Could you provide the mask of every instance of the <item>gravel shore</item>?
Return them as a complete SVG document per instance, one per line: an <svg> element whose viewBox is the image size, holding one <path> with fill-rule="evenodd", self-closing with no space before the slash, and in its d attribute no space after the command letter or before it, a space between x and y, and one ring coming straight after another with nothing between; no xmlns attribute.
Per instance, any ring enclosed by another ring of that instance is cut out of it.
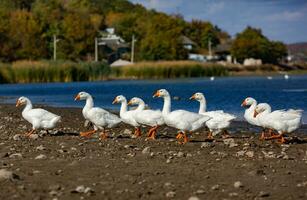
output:
<svg viewBox="0 0 307 200"><path fill-rule="evenodd" d="M231 128L232 138L224 139L218 136L215 141L211 142L205 140L207 132L203 129L190 136L190 142L184 145L177 144L175 139L176 131L167 127L162 127L158 130L157 141L145 141L145 127L141 138L130 138L133 128L123 124L112 130L108 139L104 141L100 141L97 134L90 138L81 138L78 132L90 129L84 127L84 120L81 113L81 109L73 108L46 108L51 111L62 116L62 121L57 128L48 134L42 130L28 139L23 134L32 128L21 116L21 109L14 106L1 104L0 109L0 128L1 132L0 147L0 199L150 199L183 199L187 200L208 199L307 199L307 146L305 142L307 127L303 126L300 130L290 135L290 143L281 145L273 141L259 141L258 129L243 122L235 122Z"/></svg>

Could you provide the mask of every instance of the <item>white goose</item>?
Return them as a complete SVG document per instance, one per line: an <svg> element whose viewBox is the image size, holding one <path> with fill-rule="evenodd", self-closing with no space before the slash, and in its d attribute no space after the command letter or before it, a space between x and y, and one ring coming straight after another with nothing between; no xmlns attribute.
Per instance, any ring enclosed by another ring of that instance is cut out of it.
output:
<svg viewBox="0 0 307 200"><path fill-rule="evenodd" d="M254 117L254 111L257 105L257 101L254 98L250 97L246 97L248 98L244 99L241 105L241 106L245 108L245 110L244 117L247 122L252 125L259 126L263 127L264 128L260 134L261 135L259 139L262 140L266 139L265 138L266 128L260 124L259 125L258 117ZM269 134L272 135L272 131L273 130L269 129Z"/></svg>
<svg viewBox="0 0 307 200"><path fill-rule="evenodd" d="M260 124L266 128L268 127L275 130L280 134L269 137L265 139L281 139L281 143L285 142L283 135L287 133L290 133L298 129L301 123L301 119L303 110L296 110L290 109L286 111L287 110L277 110L272 112L271 110L271 106L270 105L265 103L261 103L256 106L254 113L254 117L258 117L259 124Z"/></svg>
<svg viewBox="0 0 307 200"><path fill-rule="evenodd" d="M16 103L16 107L20 106L25 104L26 105L22 112L22 115L25 120L32 124L32 130L24 135L29 136L32 134L38 129L46 129L46 130L54 128L59 120L60 122L61 117L41 108L35 108L34 110L31 101L27 98L22 96L18 99Z"/></svg>
<svg viewBox="0 0 307 200"><path fill-rule="evenodd" d="M115 115L103 109L98 107L94 107L94 102L92 97L89 93L82 91L84 92L79 92L75 98L75 102L77 100L86 100L86 103L82 111L82 113L85 119L91 122L94 126L94 130L80 133L80 136L85 137L89 137L99 130L100 129L102 129L102 133L100 135L101 139L106 139L107 137L107 133L105 132L105 128L111 128L115 126L121 122L121 119Z"/></svg>
<svg viewBox="0 0 307 200"><path fill-rule="evenodd" d="M198 114L184 110L179 110L171 111L171 99L170 95L167 90L163 89L159 89L161 90L157 90L153 97L162 97L164 100L164 104L162 112L162 114L165 124L169 126L174 128L179 129L179 131L177 137L176 137L179 141L179 143L182 143L180 140L183 138L183 143L188 142L188 138L186 134L187 132L191 132L196 130L204 126L206 122L207 121L212 118L207 116Z"/></svg>
<svg viewBox="0 0 307 200"><path fill-rule="evenodd" d="M128 105L138 105L138 108L135 110L137 111L134 116L134 118L138 123L143 125L150 126L151 128L148 132L148 138L153 139L155 139L155 137L158 127L164 124L164 121L162 116L162 112L159 110L145 110L145 103L142 99L135 97L133 97L128 103Z"/></svg>
<svg viewBox="0 0 307 200"><path fill-rule="evenodd" d="M114 100L112 103L113 104L117 103L121 103L120 114L120 116L123 122L132 126L135 127L135 131L134 134L136 137L140 137L142 133L141 134L140 124L135 120L134 116L136 112L140 109L140 107L135 110L127 110L127 99L122 95L118 95Z"/></svg>
<svg viewBox="0 0 307 200"><path fill-rule="evenodd" d="M229 127L232 120L236 119L236 116L226 113L225 112L221 110L213 111L206 111L206 99L203 93L195 93L191 98L190 96L191 101L193 99L199 101L200 103L199 114L205 115L211 117L211 119L206 122L206 126L208 127L210 131L208 137L210 139L214 138L211 136L214 136L222 132L223 131L225 135L228 135L228 133L226 129Z"/></svg>
<svg viewBox="0 0 307 200"><path fill-rule="evenodd" d="M254 117L253 114L254 116L254 111L257 105L257 101L254 98L250 97L246 97L248 98L244 99L241 105L242 107L246 108L245 110L244 117L247 122L253 125L259 126L257 118Z"/></svg>

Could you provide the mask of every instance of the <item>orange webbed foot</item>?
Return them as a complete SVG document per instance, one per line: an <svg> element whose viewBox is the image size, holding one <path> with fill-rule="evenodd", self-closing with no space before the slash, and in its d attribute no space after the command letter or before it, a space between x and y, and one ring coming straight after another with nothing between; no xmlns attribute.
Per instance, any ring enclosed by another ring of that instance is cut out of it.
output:
<svg viewBox="0 0 307 200"><path fill-rule="evenodd" d="M82 132L81 131L80 136L83 137L91 137L96 131L97 130L92 130L94 131Z"/></svg>

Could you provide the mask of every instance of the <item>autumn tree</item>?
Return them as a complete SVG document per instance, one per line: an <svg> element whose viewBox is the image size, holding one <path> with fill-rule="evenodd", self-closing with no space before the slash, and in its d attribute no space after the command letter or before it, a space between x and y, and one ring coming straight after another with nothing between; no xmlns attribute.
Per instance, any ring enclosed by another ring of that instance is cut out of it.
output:
<svg viewBox="0 0 307 200"><path fill-rule="evenodd" d="M37 21L31 12L24 10L17 10L12 12L10 16L9 25L9 31L8 31L12 44L11 48L15 50L13 55L17 58L22 59L36 59L40 57L45 54L44 43L41 39L41 29Z"/></svg>

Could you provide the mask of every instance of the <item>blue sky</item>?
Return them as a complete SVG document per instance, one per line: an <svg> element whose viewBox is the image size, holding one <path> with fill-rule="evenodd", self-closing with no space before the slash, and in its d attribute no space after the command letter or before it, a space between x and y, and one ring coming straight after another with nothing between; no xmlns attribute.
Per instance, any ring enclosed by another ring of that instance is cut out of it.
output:
<svg viewBox="0 0 307 200"><path fill-rule="evenodd" d="M263 33L272 40L279 40L288 43L307 41L307 0L129 0L134 3L139 3L143 5L147 8L165 12L171 14L180 12L186 20L197 19L208 20L215 24L232 35L232 36L241 31L248 25L262 29Z"/></svg>

